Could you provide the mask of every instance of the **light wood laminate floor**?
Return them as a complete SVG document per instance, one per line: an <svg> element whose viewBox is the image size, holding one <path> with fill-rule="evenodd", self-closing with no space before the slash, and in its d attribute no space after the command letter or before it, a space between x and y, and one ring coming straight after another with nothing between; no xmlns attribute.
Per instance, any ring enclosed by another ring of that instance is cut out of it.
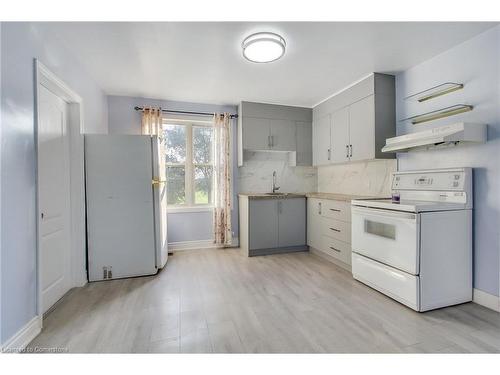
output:
<svg viewBox="0 0 500 375"><path fill-rule="evenodd" d="M187 251L170 256L166 269L156 276L91 283L70 292L45 319L43 332L30 344L31 348L63 348L70 352L151 352L166 353L189 352L269 353L284 352L300 353L433 352L500 352L500 314L472 303L423 313L417 313L353 279L350 273L310 253L299 253L247 258L237 249Z"/></svg>

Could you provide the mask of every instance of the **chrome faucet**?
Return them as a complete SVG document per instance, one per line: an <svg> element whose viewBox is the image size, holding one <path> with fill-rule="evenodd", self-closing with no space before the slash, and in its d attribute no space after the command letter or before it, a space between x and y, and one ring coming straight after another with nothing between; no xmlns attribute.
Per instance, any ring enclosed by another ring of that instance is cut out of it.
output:
<svg viewBox="0 0 500 375"><path fill-rule="evenodd" d="M276 171L273 171L272 186L272 193L276 193L276 191L280 189L280 187L276 185L276 175L277 175Z"/></svg>

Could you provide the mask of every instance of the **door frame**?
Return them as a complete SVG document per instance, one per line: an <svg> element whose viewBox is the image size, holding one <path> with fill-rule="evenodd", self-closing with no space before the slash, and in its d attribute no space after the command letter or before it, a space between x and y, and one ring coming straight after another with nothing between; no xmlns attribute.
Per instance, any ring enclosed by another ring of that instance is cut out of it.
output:
<svg viewBox="0 0 500 375"><path fill-rule="evenodd" d="M70 221L69 233L70 241L70 263L69 284L70 288L83 286L87 283L86 266L86 243L85 194L84 183L85 179L84 168L84 142L83 99L36 58L34 62L35 127L36 187L36 227L37 239L36 246L37 314L41 322L43 316L42 291L41 276L40 231L39 182L38 134L39 120L39 86L43 86L66 102L68 106L68 114L67 123L69 150L69 169L70 213L69 217Z"/></svg>

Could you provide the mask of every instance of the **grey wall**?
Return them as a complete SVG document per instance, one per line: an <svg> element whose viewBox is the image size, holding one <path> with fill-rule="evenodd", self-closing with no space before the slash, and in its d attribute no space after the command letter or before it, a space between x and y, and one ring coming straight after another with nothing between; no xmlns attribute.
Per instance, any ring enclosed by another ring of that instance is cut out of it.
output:
<svg viewBox="0 0 500 375"><path fill-rule="evenodd" d="M159 106L166 109L189 111L210 112L224 112L237 113L237 107L229 105L218 105L161 100L134 97L116 96L108 96L108 115L109 133L118 134L141 134L141 113L132 109L136 106ZM190 241L209 240L213 238L212 217L212 212L200 211L201 212L178 213L169 213L168 218L168 243ZM237 187L236 183L238 172L236 158L237 121L233 119L233 199L234 207L232 213L232 220L233 236L238 236L238 210Z"/></svg>
<svg viewBox="0 0 500 375"><path fill-rule="evenodd" d="M46 25L38 23L2 23L1 25L1 214L1 316L2 322L1 342L3 343L18 331L36 315L36 216L35 197L36 193L35 176L34 94L33 58L37 58L82 97L84 102L85 132L107 132L107 108L105 96L98 86L92 80L54 39L47 37L45 29Z"/></svg>
<svg viewBox="0 0 500 375"><path fill-rule="evenodd" d="M474 287L494 295L499 296L500 256L500 94L500 25L398 75L396 79L397 107L397 118L401 119L416 114L460 103L472 104L476 107L470 112L420 125L413 126L407 123L399 123L397 131L399 135L461 121L484 123L488 124L488 140L487 144L436 151L398 154L399 170L469 166L474 168ZM406 96L447 81L465 83L465 89L422 103L402 100Z"/></svg>

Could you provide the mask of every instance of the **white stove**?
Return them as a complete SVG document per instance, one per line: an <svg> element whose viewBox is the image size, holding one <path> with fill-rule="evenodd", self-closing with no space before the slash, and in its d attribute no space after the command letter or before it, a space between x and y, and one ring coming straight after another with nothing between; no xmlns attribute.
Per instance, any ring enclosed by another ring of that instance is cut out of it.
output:
<svg viewBox="0 0 500 375"><path fill-rule="evenodd" d="M460 303L471 301L472 297L472 170L467 168L397 172L392 175L392 194L399 197L399 203L389 199L352 200L352 268L354 278L386 294L404 304L418 311L423 311Z"/></svg>

